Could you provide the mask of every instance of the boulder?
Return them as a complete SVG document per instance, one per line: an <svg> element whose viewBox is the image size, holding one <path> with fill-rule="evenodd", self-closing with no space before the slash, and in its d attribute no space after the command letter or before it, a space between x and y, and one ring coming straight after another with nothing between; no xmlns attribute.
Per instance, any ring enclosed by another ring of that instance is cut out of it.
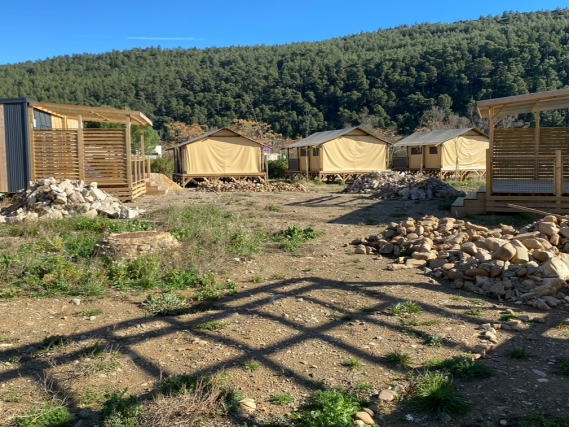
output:
<svg viewBox="0 0 569 427"><path fill-rule="evenodd" d="M516 255L517 251L515 247L510 243L506 243L498 248L495 252L492 257L492 259L497 260L508 261L514 257Z"/></svg>

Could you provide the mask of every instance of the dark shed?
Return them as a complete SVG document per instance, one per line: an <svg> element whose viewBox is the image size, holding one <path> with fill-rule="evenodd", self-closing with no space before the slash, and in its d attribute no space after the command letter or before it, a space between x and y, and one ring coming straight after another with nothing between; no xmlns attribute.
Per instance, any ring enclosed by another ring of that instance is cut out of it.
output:
<svg viewBox="0 0 569 427"><path fill-rule="evenodd" d="M29 135L28 103L34 101L27 98L19 98L17 99L0 99L0 192L15 192L26 187L31 177L31 171L30 148L28 143Z"/></svg>

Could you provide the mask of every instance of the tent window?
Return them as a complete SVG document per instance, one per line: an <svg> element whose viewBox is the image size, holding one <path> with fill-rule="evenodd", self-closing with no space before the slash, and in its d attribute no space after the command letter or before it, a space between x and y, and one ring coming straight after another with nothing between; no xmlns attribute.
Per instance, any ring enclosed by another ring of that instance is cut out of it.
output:
<svg viewBox="0 0 569 427"><path fill-rule="evenodd" d="M308 154L308 150L304 148L303 147L300 151L301 158L302 157L306 157Z"/></svg>
<svg viewBox="0 0 569 427"><path fill-rule="evenodd" d="M320 156L319 155L319 150L321 149L317 148L313 148L313 150L312 155L316 157Z"/></svg>
<svg viewBox="0 0 569 427"><path fill-rule="evenodd" d="M411 148L411 154L414 155L422 154L422 147L418 147L414 148Z"/></svg>
<svg viewBox="0 0 569 427"><path fill-rule="evenodd" d="M434 154L434 155L438 154L438 149L435 145L434 147L429 147L429 154Z"/></svg>

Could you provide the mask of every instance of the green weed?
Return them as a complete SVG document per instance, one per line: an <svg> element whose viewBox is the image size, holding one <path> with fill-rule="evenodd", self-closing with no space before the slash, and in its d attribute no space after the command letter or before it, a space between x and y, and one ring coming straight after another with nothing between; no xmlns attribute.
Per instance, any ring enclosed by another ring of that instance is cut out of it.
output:
<svg viewBox="0 0 569 427"><path fill-rule="evenodd" d="M276 394L270 398L269 402L275 405L281 406L285 406L285 405L294 403L294 397L288 394Z"/></svg>
<svg viewBox="0 0 569 427"><path fill-rule="evenodd" d="M228 322L214 321L210 322L207 322L194 326L194 329L203 330L215 331L220 330L225 328L230 325L229 324Z"/></svg>
<svg viewBox="0 0 569 427"><path fill-rule="evenodd" d="M468 412L469 406L465 398L461 395L456 393L450 378L437 371L428 371L413 378L410 393L408 405L411 410L426 414L429 419L439 419L443 413L451 417L461 416Z"/></svg>
<svg viewBox="0 0 569 427"><path fill-rule="evenodd" d="M560 358L558 361L558 369L560 373L566 376L569 376L569 359L567 358Z"/></svg>
<svg viewBox="0 0 569 427"><path fill-rule="evenodd" d="M251 361L247 361L242 364L242 368L245 370L251 371L252 372L258 370L261 366L262 365L258 362L254 360L249 360Z"/></svg>
<svg viewBox="0 0 569 427"><path fill-rule="evenodd" d="M569 425L569 417L562 417L560 418L551 416L545 417L533 414L531 415L524 416L517 420L517 426L520 427L565 427Z"/></svg>
<svg viewBox="0 0 569 427"><path fill-rule="evenodd" d="M358 309L358 310L365 313L372 313L376 311L376 309L372 307L368 306L363 306Z"/></svg>
<svg viewBox="0 0 569 427"><path fill-rule="evenodd" d="M354 422L353 416L362 409L354 396L335 390L324 390L326 391L317 390L314 395L303 408L300 414L295 413L291 416L299 421L297 425L300 427L351 427Z"/></svg>
<svg viewBox="0 0 569 427"><path fill-rule="evenodd" d="M142 414L142 406L134 396L124 397L129 388L126 388L119 392L116 392L106 395L106 400L103 405L103 410L101 411L100 418L102 422L101 427L137 427L138 425L137 417Z"/></svg>
<svg viewBox="0 0 569 427"><path fill-rule="evenodd" d="M167 377L165 379L162 383L159 388L162 393L169 395L179 395L183 394L184 390L191 393L194 392L196 386L199 380L195 377L187 375L179 375L175 374Z"/></svg>
<svg viewBox="0 0 569 427"><path fill-rule="evenodd" d="M366 365L364 365L364 364L357 359L356 358L352 358L347 361L342 363L343 366L348 367L352 370L357 370Z"/></svg>
<svg viewBox="0 0 569 427"><path fill-rule="evenodd" d="M411 247L405 247L400 250L400 256L406 257L410 257L414 251L415 250Z"/></svg>
<svg viewBox="0 0 569 427"><path fill-rule="evenodd" d="M273 203L269 203L266 207L266 211L267 210L274 212L281 212L283 211L282 207L274 204Z"/></svg>
<svg viewBox="0 0 569 427"><path fill-rule="evenodd" d="M150 294L142 304L150 313L153 316L173 316L185 313L188 307L186 300L172 293L163 293L159 294Z"/></svg>
<svg viewBox="0 0 569 427"><path fill-rule="evenodd" d="M315 231L310 227L302 229L295 225L290 225L287 229L276 234L274 240L279 243L280 248L288 252L293 252L301 248L303 243L319 237L324 233Z"/></svg>
<svg viewBox="0 0 569 427"><path fill-rule="evenodd" d="M410 368L412 361L410 353L401 352L396 350L387 355L384 360L388 363L406 368Z"/></svg>
<svg viewBox="0 0 569 427"><path fill-rule="evenodd" d="M531 354L527 351L525 347L520 347L518 348L514 348L508 351L506 354L509 358L521 360L526 360L532 358Z"/></svg>
<svg viewBox="0 0 569 427"><path fill-rule="evenodd" d="M472 307L465 312L468 315L479 317L482 315L483 309L479 307Z"/></svg>
<svg viewBox="0 0 569 427"><path fill-rule="evenodd" d="M391 314L398 315L410 313L420 313L424 310L416 303L411 301L405 302L400 302L390 308Z"/></svg>
<svg viewBox="0 0 569 427"><path fill-rule="evenodd" d="M466 356L456 356L452 358L444 360L432 360L427 363L427 368L434 370L439 370L448 372L464 381L471 381L475 379L485 379L491 377L493 374L493 370L489 367L480 362L477 362Z"/></svg>
<svg viewBox="0 0 569 427"><path fill-rule="evenodd" d="M425 341L423 345L427 346L428 347L442 347L444 344L444 340L441 338L437 336L433 335L434 336L429 336Z"/></svg>
<svg viewBox="0 0 569 427"><path fill-rule="evenodd" d="M71 344L72 341L70 337L64 336L48 336L42 340L42 344L46 351L53 350L57 350L65 347Z"/></svg>
<svg viewBox="0 0 569 427"><path fill-rule="evenodd" d="M271 279L272 280L286 280L286 275L283 273L276 273L278 274L274 274L270 277Z"/></svg>
<svg viewBox="0 0 569 427"><path fill-rule="evenodd" d="M102 309L90 309L81 311L75 313L75 316L80 317L88 317L95 316L99 315L103 313Z"/></svg>
<svg viewBox="0 0 569 427"><path fill-rule="evenodd" d="M351 315L345 314L334 313L329 316L329 318L332 320L346 321L350 321L354 319Z"/></svg>
<svg viewBox="0 0 569 427"><path fill-rule="evenodd" d="M20 427L66 427L71 426L74 419L67 409L61 406L49 403L45 405L40 409L33 409L25 415L16 419L15 426Z"/></svg>
<svg viewBox="0 0 569 427"><path fill-rule="evenodd" d="M259 284L259 283L263 283L265 281L265 277L261 275L254 275L252 279L253 282Z"/></svg>
<svg viewBox="0 0 569 427"><path fill-rule="evenodd" d="M514 319L518 319L519 317L519 315L511 314L504 314L502 315L501 315L500 319L502 322L506 322L511 320Z"/></svg>

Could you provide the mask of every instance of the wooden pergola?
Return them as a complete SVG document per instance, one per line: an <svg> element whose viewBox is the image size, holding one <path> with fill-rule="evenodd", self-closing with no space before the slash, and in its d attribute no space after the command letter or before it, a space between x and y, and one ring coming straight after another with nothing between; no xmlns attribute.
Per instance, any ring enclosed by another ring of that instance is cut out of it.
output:
<svg viewBox="0 0 569 427"><path fill-rule="evenodd" d="M490 212L499 212L514 211L507 204L514 204L530 207L537 207L557 213L569 213L569 128L540 127L540 112L569 108L569 89L559 90L478 101L477 107L481 117L491 120L489 133L490 143L487 158L486 209ZM535 114L535 128L507 129L496 129L503 117L519 114Z"/></svg>
<svg viewBox="0 0 569 427"><path fill-rule="evenodd" d="M144 127L152 126L152 122L141 112L106 108L59 104L31 101L28 105L28 109L31 161L31 177L33 181L42 178L50 177L74 179L97 183L104 190L123 200L132 200L146 192L146 181L150 179L150 160L145 158L144 137ZM131 125L141 126L141 155L131 155ZM35 111L49 115L52 123L51 128L41 129L34 127ZM84 128L84 122L112 123L125 125L125 128Z"/></svg>

